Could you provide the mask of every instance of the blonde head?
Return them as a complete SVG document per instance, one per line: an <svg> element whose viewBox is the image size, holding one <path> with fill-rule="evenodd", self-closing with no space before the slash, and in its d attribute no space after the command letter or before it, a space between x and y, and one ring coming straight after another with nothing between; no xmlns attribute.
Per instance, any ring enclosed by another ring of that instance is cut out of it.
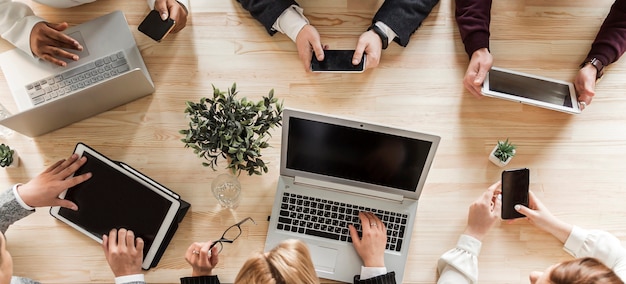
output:
<svg viewBox="0 0 626 284"><path fill-rule="evenodd" d="M302 241L290 239L282 242L269 252L265 253L261 253L248 259L244 264L236 278L234 283L269 284L281 284L285 283L294 284L302 284L319 283L311 258L308 248Z"/></svg>

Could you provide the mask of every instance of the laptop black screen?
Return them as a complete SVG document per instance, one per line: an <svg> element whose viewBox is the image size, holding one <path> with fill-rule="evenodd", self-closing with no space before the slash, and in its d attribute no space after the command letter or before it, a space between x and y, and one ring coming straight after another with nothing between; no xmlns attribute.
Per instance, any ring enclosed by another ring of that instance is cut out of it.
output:
<svg viewBox="0 0 626 284"><path fill-rule="evenodd" d="M62 208L58 211L60 215L78 225L90 233L100 237L104 234L108 234L112 228L124 228L133 230L136 236L141 237L144 241L144 258L151 246L164 220L171 205L171 202L135 180L116 170L86 152L82 154L87 157L87 162L74 174L78 175L88 172L93 174L90 179L68 190L64 198L76 203L79 209L78 211Z"/></svg>
<svg viewBox="0 0 626 284"><path fill-rule="evenodd" d="M415 192L426 163L427 158L432 146L432 142L355 128L291 117L289 121L289 131L286 167L290 169L351 180Z"/></svg>

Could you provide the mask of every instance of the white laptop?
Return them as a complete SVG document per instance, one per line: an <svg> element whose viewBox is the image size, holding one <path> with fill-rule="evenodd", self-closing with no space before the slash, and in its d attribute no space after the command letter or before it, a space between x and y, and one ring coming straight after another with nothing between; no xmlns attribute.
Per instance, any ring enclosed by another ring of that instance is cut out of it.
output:
<svg viewBox="0 0 626 284"><path fill-rule="evenodd" d="M64 32L81 43L83 51L70 51L80 56L78 61L66 60L67 66L61 67L45 61L32 58L20 50L14 49L0 54L0 65L19 111L6 119L0 120L0 124L31 137L38 136L113 108L152 93L154 89L154 85L135 42L124 15L121 11L116 11L68 29Z"/></svg>
<svg viewBox="0 0 626 284"><path fill-rule="evenodd" d="M305 241L311 251L312 258L319 277L352 283L354 275L360 274L362 262L353 247L348 229L348 224L357 224L360 232L359 211L372 211L387 225L388 241L385 253L385 263L389 272L395 271L397 283L402 283L403 276L419 199L440 140L438 136L319 114L285 108L283 118L280 173L265 246L267 252L283 240L293 238Z"/></svg>
<svg viewBox="0 0 626 284"><path fill-rule="evenodd" d="M522 103L572 114L577 114L581 112L579 107L574 85L570 82L534 75L496 67L492 67L485 79L482 89L482 93L486 96L494 97Z"/></svg>

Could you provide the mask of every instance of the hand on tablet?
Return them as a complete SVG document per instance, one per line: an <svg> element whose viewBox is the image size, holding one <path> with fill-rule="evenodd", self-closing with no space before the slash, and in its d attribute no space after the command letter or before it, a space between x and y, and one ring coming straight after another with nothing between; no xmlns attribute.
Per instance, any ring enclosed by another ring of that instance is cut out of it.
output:
<svg viewBox="0 0 626 284"><path fill-rule="evenodd" d="M196 242L190 245L185 254L185 258L188 263L192 266L192 276L207 276L212 275L212 269L215 268L218 263L219 259L218 250L218 246L214 246L210 251L209 248L213 242L209 241L204 243Z"/></svg>
<svg viewBox="0 0 626 284"><path fill-rule="evenodd" d="M586 104L579 104L582 111L586 106L590 105L594 95L595 95L596 78L597 70L595 67L588 63L586 66L580 69L576 76L574 80L574 84L578 98L578 102L583 102Z"/></svg>
<svg viewBox="0 0 626 284"><path fill-rule="evenodd" d="M128 275L141 274L142 268L144 241L138 237L136 238L133 231L122 228L118 230L112 229L109 233L109 235L102 235L103 242L102 245L106 259L115 277L126 276Z"/></svg>
<svg viewBox="0 0 626 284"><path fill-rule="evenodd" d="M488 49L486 48L482 48L475 51L472 55L463 81L465 87L470 93L478 98L482 98L481 88L484 81L488 72L491 68L493 64L493 58Z"/></svg>
<svg viewBox="0 0 626 284"><path fill-rule="evenodd" d="M87 173L69 178L77 170L86 162L85 156L79 159L78 155L74 154L66 160L60 160L48 168L43 172L24 185L18 186L17 191L22 200L28 205L32 207L53 206L59 206L74 210L78 209L77 205L70 201L58 198L59 194L67 189L83 182L87 180L91 177L91 173Z"/></svg>

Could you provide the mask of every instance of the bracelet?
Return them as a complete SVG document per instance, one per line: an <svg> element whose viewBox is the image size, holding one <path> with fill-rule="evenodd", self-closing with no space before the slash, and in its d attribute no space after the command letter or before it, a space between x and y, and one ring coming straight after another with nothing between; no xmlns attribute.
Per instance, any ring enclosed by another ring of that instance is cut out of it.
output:
<svg viewBox="0 0 626 284"><path fill-rule="evenodd" d="M373 24L368 28L368 32L369 30L373 30L380 38L382 42L382 49L386 49L388 46L388 37L382 29L375 24Z"/></svg>

